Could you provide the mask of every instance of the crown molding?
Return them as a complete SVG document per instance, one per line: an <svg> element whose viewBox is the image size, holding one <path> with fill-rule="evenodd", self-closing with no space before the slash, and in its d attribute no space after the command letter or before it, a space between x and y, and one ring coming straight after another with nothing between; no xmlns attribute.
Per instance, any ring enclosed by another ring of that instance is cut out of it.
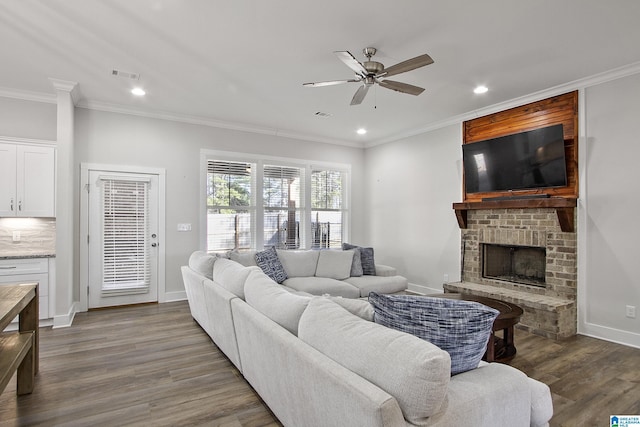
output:
<svg viewBox="0 0 640 427"><path fill-rule="evenodd" d="M55 104L56 102L56 95L47 93L37 92L23 90L11 89L13 88L0 87L0 97L16 99L37 102Z"/></svg>
<svg viewBox="0 0 640 427"><path fill-rule="evenodd" d="M391 137L365 143L365 148L370 148L392 142L418 135L480 117L541 100L576 90L582 90L586 88L640 73L640 61L594 75L559 85L530 94L459 115L431 123L426 126L395 135Z"/></svg>
<svg viewBox="0 0 640 427"><path fill-rule="evenodd" d="M78 102L78 97L76 87L77 89L78 84L77 82L69 81L53 78L49 78L49 80L53 86L56 91L64 92L68 92L70 94L74 107Z"/></svg>
<svg viewBox="0 0 640 427"><path fill-rule="evenodd" d="M77 107L91 110L131 115L150 118L205 126L238 131L267 135L291 139L299 140L359 148L365 147L362 143L333 139L279 129L254 126L248 124L222 121L199 116L183 115L174 113L133 108L117 104L106 103L97 101L81 101Z"/></svg>

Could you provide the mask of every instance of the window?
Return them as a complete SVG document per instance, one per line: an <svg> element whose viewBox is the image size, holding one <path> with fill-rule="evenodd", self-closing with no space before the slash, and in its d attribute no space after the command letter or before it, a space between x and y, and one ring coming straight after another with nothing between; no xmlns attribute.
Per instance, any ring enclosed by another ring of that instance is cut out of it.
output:
<svg viewBox="0 0 640 427"><path fill-rule="evenodd" d="M265 165L263 173L264 240L263 246L273 246L284 249L295 249L301 247L300 223L301 213L304 207L304 186L303 181L304 169L271 165Z"/></svg>
<svg viewBox="0 0 640 427"><path fill-rule="evenodd" d="M207 247L213 250L248 249L252 247L252 214L255 209L252 196L253 192L252 175L253 165L249 163L220 161L209 161L207 168Z"/></svg>
<svg viewBox="0 0 640 427"><path fill-rule="evenodd" d="M149 222L149 180L123 179L101 177L103 188L102 196L103 258L103 273L102 294L147 292L150 285Z"/></svg>
<svg viewBox="0 0 640 427"><path fill-rule="evenodd" d="M313 165L304 161L292 161L288 159L253 159L245 155L225 153L203 153L203 159L206 163L207 172L206 181L206 247L209 252L216 252L237 249L258 249L271 246L282 249L339 248L346 237L346 220L347 216L346 187L349 167L328 167Z"/></svg>
<svg viewBox="0 0 640 427"><path fill-rule="evenodd" d="M343 192L344 173L340 171L324 170L314 169L311 174L312 208L311 216L312 248L341 248L342 240L344 216L343 205Z"/></svg>

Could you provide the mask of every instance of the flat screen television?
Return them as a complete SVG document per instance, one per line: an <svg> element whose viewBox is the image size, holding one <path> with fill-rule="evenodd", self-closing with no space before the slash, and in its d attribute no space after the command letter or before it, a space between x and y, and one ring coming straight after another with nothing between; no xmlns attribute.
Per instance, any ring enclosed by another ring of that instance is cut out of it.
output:
<svg viewBox="0 0 640 427"><path fill-rule="evenodd" d="M563 126L560 124L473 143L463 144L463 163L465 178L465 187L466 193L473 193L562 187L567 185L567 179L563 132Z"/></svg>

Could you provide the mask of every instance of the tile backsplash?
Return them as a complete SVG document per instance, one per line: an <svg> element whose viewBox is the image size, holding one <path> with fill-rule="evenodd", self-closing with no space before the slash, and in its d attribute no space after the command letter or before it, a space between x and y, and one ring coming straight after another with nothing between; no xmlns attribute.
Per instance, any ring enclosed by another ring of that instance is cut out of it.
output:
<svg viewBox="0 0 640 427"><path fill-rule="evenodd" d="M55 254L56 222L55 218L0 218L0 256L13 256L48 255ZM19 240L14 242L14 235L19 235Z"/></svg>

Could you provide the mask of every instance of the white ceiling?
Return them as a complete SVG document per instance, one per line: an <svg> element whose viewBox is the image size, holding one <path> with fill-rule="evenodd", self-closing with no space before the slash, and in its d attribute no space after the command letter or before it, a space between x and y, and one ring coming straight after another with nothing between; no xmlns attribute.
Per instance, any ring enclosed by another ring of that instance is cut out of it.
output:
<svg viewBox="0 0 640 427"><path fill-rule="evenodd" d="M2 0L0 4L0 96L52 97L51 77L78 83L78 106L131 112L312 140L364 146L401 137L450 118L640 61L640 0L441 0L355 1L261 0ZM332 52L346 49L362 61L362 48L369 46L379 49L375 59L388 66L427 52L436 63L392 78L427 89L416 97L376 87L359 106L349 105L358 83L314 88L302 87L304 82L353 78L353 73ZM137 82L110 75L113 68L142 75ZM136 82L148 92L144 98L136 98L128 92ZM478 83L490 87L485 95L474 95L472 91ZM328 119L315 117L316 111L332 114ZM369 129L365 136L355 134L360 126Z"/></svg>

